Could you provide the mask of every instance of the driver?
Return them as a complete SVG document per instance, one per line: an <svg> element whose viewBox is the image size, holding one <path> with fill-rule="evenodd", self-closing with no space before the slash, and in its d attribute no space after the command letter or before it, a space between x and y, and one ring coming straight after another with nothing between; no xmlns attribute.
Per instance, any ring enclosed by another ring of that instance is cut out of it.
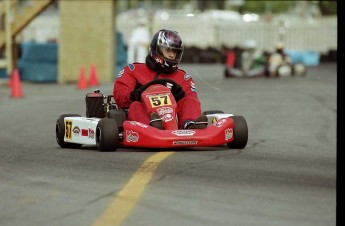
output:
<svg viewBox="0 0 345 226"><path fill-rule="evenodd" d="M176 82L179 86L173 86L171 90L176 100L178 109L177 113L179 126L180 129L202 129L207 127L207 116L201 113L201 105L198 98L196 86L191 76L183 70L179 69L178 66L182 58L184 46L180 36L175 30L162 29L154 34L150 44L149 53L146 58L146 63L141 63L135 62L126 66L119 73L114 84L113 95L118 107L124 109L128 109L128 120L138 121L163 130L163 124L162 120L157 113L148 114L144 106L141 102L141 93L145 90L142 86L156 79L170 79Z"/></svg>

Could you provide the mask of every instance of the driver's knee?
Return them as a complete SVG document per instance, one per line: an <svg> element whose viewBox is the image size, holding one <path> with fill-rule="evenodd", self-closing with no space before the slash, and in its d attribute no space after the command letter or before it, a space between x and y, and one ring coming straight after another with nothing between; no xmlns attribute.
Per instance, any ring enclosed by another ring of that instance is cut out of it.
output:
<svg viewBox="0 0 345 226"><path fill-rule="evenodd" d="M143 104L144 103L142 103L138 101L134 101L130 106L128 110L128 120L131 121L136 121L141 122L147 124L149 124L150 120L150 118Z"/></svg>

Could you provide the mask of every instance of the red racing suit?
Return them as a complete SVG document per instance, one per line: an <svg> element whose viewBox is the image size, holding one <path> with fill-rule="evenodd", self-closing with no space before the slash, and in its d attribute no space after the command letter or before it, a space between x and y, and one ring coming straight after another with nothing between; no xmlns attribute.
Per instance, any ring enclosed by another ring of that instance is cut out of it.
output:
<svg viewBox="0 0 345 226"><path fill-rule="evenodd" d="M119 73L114 84L113 96L119 108L124 109L128 109L128 120L131 120L149 124L150 118L143 104L137 100L133 102L130 98L131 92L135 90L138 84L143 85L155 79L158 74L157 78L164 78L173 80L182 87L185 93L185 96L177 102L178 111L177 113L179 121L179 128L182 128L183 123L187 120L196 120L201 114L201 105L198 98L195 84L191 76L183 70L179 69L170 74L159 74L157 72L151 69L144 63L134 63L128 65L121 71Z"/></svg>

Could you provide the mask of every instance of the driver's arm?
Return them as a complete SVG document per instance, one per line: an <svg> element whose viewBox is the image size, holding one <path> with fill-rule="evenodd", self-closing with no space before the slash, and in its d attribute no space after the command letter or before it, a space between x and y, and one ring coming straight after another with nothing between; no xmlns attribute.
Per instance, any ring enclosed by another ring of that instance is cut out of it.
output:
<svg viewBox="0 0 345 226"><path fill-rule="evenodd" d="M132 71L130 70L128 66L127 66L122 70L120 71L118 75L114 84L113 95L114 98L119 108L125 109L129 107L132 102L130 99L130 93L135 89L136 85L136 80L134 76Z"/></svg>
<svg viewBox="0 0 345 226"><path fill-rule="evenodd" d="M192 77L189 76L188 79L184 79L182 83L181 84L182 87L185 93L185 97L192 97L198 99L197 93L197 89L195 84L192 78Z"/></svg>

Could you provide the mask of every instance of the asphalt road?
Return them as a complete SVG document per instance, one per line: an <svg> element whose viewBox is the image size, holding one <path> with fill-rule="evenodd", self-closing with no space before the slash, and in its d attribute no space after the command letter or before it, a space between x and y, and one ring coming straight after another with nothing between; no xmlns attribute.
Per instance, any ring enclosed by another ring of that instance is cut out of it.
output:
<svg viewBox="0 0 345 226"><path fill-rule="evenodd" d="M143 163L149 158L160 153L159 150L148 150L119 148L117 152L101 153L93 147L84 147L80 149L61 149L55 141L55 122L59 115L66 113L76 113L85 115L85 94L93 89L77 90L75 84L62 85L21 82L24 98L10 99L10 88L0 84L0 226L7 226L78 226L93 225L105 215L112 216L117 214L118 209L122 210L123 218L119 223L108 221L112 225L137 226L143 225L158 226L183 225L194 226L222 225L249 226L327 226L336 224L337 96L337 64L325 64L315 67L309 67L307 77L286 77L275 79L260 78L244 79L223 79L223 65L181 65L191 74L196 82L203 110L218 110L244 116L249 127L249 139L247 147L242 150L230 150L225 147L203 148L192 148L184 150L169 150L170 155L156 164L156 169L146 173L152 173L152 178L137 173L143 171ZM121 192L127 192L127 197L121 198L128 203L118 206L114 202ZM107 95L112 92L112 84L101 84L100 90ZM137 182L131 191L126 187L132 180Z"/></svg>

